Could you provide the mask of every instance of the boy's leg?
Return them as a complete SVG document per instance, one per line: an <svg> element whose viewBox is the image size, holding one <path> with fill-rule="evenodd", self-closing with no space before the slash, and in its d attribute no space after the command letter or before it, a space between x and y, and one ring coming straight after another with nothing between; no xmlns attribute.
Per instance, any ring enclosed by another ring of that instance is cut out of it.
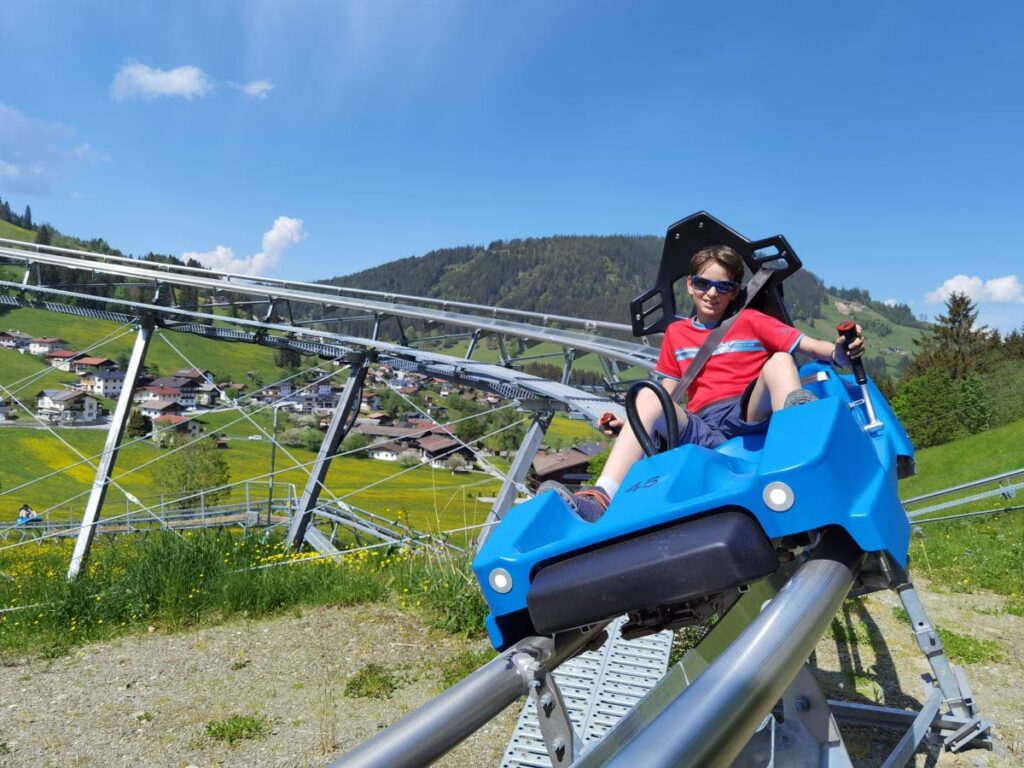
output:
<svg viewBox="0 0 1024 768"><path fill-rule="evenodd" d="M611 452L600 477L596 481L593 488L585 488L573 494L572 505L581 518L593 522L600 518L608 507L633 463L643 456L643 450L627 421L613 445ZM649 431L663 416L661 405L654 393L646 389L637 396L637 409L642 423ZM674 404L680 431L684 431L689 420L684 411Z"/></svg>
<svg viewBox="0 0 1024 768"><path fill-rule="evenodd" d="M781 410L785 405L787 396L795 390L800 389L801 384L797 367L794 358L788 353L779 352L773 354L765 364L755 383L749 399L744 417L748 422L759 422L768 418L774 411Z"/></svg>
<svg viewBox="0 0 1024 768"><path fill-rule="evenodd" d="M614 495L622 481L634 463L643 456L643 451L627 420L614 443L598 484L602 485L601 480L607 480L614 484L614 488L605 487L610 497ZM659 400L652 391L644 389L637 398L637 412L644 427L649 430L664 416ZM688 418L685 412L679 406L674 404L680 432L686 429Z"/></svg>

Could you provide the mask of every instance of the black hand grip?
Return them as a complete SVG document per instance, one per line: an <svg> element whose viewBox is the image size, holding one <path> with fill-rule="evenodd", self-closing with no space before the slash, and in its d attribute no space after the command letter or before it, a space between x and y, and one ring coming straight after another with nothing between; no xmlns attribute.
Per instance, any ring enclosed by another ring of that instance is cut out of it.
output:
<svg viewBox="0 0 1024 768"><path fill-rule="evenodd" d="M857 335L856 324L851 321L845 321L836 326L836 330L843 338L844 344L847 348L847 353L849 343L856 339ZM861 358L850 359L850 364L856 380L859 385L866 384L867 379L865 370Z"/></svg>
<svg viewBox="0 0 1024 768"><path fill-rule="evenodd" d="M676 448L678 441L678 421L674 403L671 397L661 385L655 382L643 380L635 383L631 386L626 395L625 406L627 418L630 427L646 456L652 456L660 452L659 447L642 422L636 407L636 400L641 390L645 388L650 388L655 392L664 413L667 445L669 450Z"/></svg>

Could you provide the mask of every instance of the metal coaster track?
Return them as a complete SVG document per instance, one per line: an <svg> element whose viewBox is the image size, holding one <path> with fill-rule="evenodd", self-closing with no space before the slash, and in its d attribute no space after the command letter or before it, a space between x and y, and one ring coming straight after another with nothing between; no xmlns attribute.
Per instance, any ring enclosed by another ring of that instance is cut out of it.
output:
<svg viewBox="0 0 1024 768"><path fill-rule="evenodd" d="M566 410L595 422L605 410L622 411L612 396L621 389L618 365L653 372L658 353L651 346L598 335L629 330L622 325L395 294L218 272L1 240L0 259L25 266L23 281L0 280L0 305L38 307L66 314L138 324L139 328L126 380L85 513L68 577L77 575L96 529L134 388L154 328L289 349L350 365L350 375L290 523L287 543L297 547L307 541L324 554L335 552L328 536L310 524L316 512L329 524L342 524L389 539L401 533L361 514L357 508L318 500L327 468L348 428L371 360L500 394L534 413L533 422L488 518L499 521L510 507L555 411ZM750 757L744 749L781 699L794 764L846 766L851 763L834 725L842 706L825 700L803 665L851 588L861 584L863 555L844 534L828 530L809 558L796 560L784 576L755 583L717 623L693 655L687 657L594 748L580 755L558 688L550 672L585 649L601 646L605 622L544 637L527 637L436 698L332 764L347 767L420 766L434 760L524 694L534 696L547 717L540 724L553 766L724 766ZM966 678L946 661L938 637L905 574L883 572L885 585L898 591L936 679L919 713L864 707L850 716L877 726L891 720L909 728L886 765L903 765L929 728L947 732L946 748L959 749L970 744L988 745L989 723L980 719ZM504 348L505 338L551 343L563 349L565 365L560 383L518 371ZM401 318L461 329L472 341L465 358L414 347L406 341ZM102 297L39 282L42 268L104 276L135 289L135 297ZM215 313L212 306L177 307L174 293L182 288L208 292L208 297L232 295L234 304L266 306L261 318L233 318ZM608 375L598 393L568 385L574 359L589 352L599 357ZM500 366L471 359L477 339L489 333L503 346ZM332 332L312 325L373 319L370 337ZM398 319L398 343L381 336L383 319ZM314 313L313 321L292 319L293 305ZM329 316L335 310L360 313L354 317ZM81 307L80 302L98 302L103 308Z"/></svg>

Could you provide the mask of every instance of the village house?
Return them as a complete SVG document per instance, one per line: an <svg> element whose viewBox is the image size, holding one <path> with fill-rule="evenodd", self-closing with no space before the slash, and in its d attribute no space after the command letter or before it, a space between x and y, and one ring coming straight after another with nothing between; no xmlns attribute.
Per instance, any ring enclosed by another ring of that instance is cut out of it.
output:
<svg viewBox="0 0 1024 768"><path fill-rule="evenodd" d="M208 407L218 399L220 393L214 381L214 375L212 371L195 369L183 369L175 372L172 378L189 380L195 385L194 401L196 406Z"/></svg>
<svg viewBox="0 0 1024 768"><path fill-rule="evenodd" d="M35 355L44 355L52 351L66 349L67 345L66 341L60 338L54 337L36 337L29 340L28 352Z"/></svg>
<svg viewBox="0 0 1024 768"><path fill-rule="evenodd" d="M152 439L163 446L186 441L198 437L203 430L198 420L175 414L169 414L153 418L153 424Z"/></svg>
<svg viewBox="0 0 1024 768"><path fill-rule="evenodd" d="M99 422L102 414L99 402L96 398L84 392L70 389L48 389L37 393L37 414L40 418L66 425L94 424Z"/></svg>
<svg viewBox="0 0 1024 768"><path fill-rule="evenodd" d="M176 415L181 413L185 410L181 403L175 400L147 400L139 404L139 410L142 415L153 420L166 415Z"/></svg>
<svg viewBox="0 0 1024 768"><path fill-rule="evenodd" d="M158 387L162 389L170 390L174 390L178 393L171 397L167 397L163 399L177 399L185 408L194 407L196 403L199 386L196 379L173 376L161 377L152 381L148 388Z"/></svg>
<svg viewBox="0 0 1024 768"><path fill-rule="evenodd" d="M570 487L576 487L588 481L591 477L588 467L590 460L603 448L597 444L580 446L565 450L538 455L533 461L532 470L532 484L536 487L542 483L549 480L558 482Z"/></svg>
<svg viewBox="0 0 1024 768"><path fill-rule="evenodd" d="M400 456L407 448L401 444L396 442L387 442L373 446L367 451L367 455L373 459L384 461L397 462Z"/></svg>
<svg viewBox="0 0 1024 768"><path fill-rule="evenodd" d="M6 421L11 420L12 413L11 408L9 404L6 400L0 400L0 421Z"/></svg>
<svg viewBox="0 0 1024 768"><path fill-rule="evenodd" d="M117 363L107 358L83 355L74 359L71 366L71 370L77 373L84 373L92 371L112 370L117 368Z"/></svg>
<svg viewBox="0 0 1024 768"><path fill-rule="evenodd" d="M0 331L0 346L9 349L19 350L20 349L27 349L31 340L31 335L16 330Z"/></svg>
<svg viewBox="0 0 1024 768"><path fill-rule="evenodd" d="M163 386L153 383L137 389L134 396L135 403L144 403L154 401L170 401L181 402L181 392L178 388L169 386Z"/></svg>
<svg viewBox="0 0 1024 768"><path fill-rule="evenodd" d="M55 369L70 372L76 359L83 357L84 353L63 349L57 349L45 354L44 358L49 365Z"/></svg>
<svg viewBox="0 0 1024 768"><path fill-rule="evenodd" d="M421 453L421 460L434 468L440 469L445 468L450 458L454 455L459 455L466 461L468 466L472 466L475 457L471 451L454 438L438 434L431 434L420 438L417 442Z"/></svg>
<svg viewBox="0 0 1024 768"><path fill-rule="evenodd" d="M80 374L77 386L79 390L103 397L113 399L119 397L123 389L125 380L125 373L118 370L102 370L98 371L91 371Z"/></svg>

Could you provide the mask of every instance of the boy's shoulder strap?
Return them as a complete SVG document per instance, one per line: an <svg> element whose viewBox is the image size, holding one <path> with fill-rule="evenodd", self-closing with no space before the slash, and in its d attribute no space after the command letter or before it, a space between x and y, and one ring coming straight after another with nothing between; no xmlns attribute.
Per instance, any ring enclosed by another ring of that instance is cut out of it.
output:
<svg viewBox="0 0 1024 768"><path fill-rule="evenodd" d="M696 354L680 381L673 394L673 400L681 402L687 390L720 343L727 331L772 275L774 271L762 266L746 285L747 296L742 306L735 312L721 321L705 340Z"/></svg>

